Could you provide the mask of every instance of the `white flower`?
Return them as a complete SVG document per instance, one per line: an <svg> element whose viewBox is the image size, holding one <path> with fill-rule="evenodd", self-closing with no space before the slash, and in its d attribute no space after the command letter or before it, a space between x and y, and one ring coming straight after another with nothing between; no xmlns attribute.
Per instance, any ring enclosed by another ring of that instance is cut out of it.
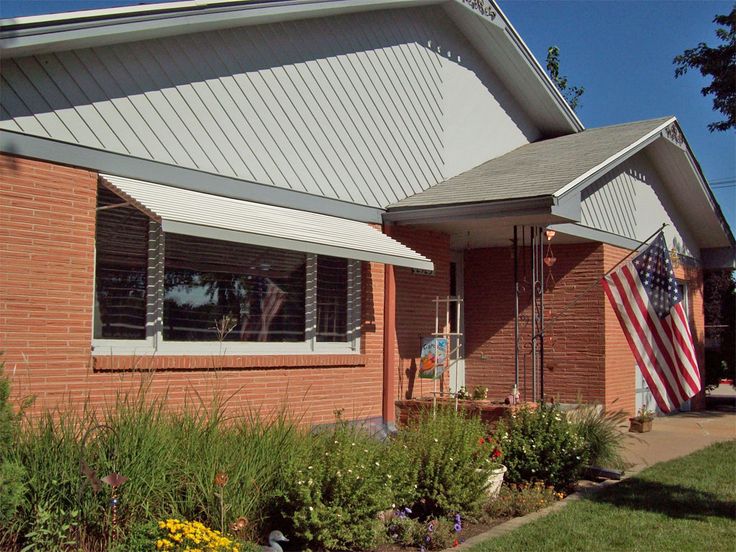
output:
<svg viewBox="0 0 736 552"><path fill-rule="evenodd" d="M356 443L352 442L354 443L351 443L351 446L355 446Z"/></svg>
<svg viewBox="0 0 736 552"><path fill-rule="evenodd" d="M390 479L392 478L391 474L387 474L387 478Z"/></svg>
<svg viewBox="0 0 736 552"><path fill-rule="evenodd" d="M313 485L313 480L310 478L307 483L308 483L309 486Z"/></svg>
<svg viewBox="0 0 736 552"><path fill-rule="evenodd" d="M299 482L298 480L298 485L302 485L304 482L300 480Z"/></svg>
<svg viewBox="0 0 736 552"><path fill-rule="evenodd" d="M338 470L336 473L337 478L338 477L341 477L342 473L341 475L341 471Z"/></svg>
<svg viewBox="0 0 736 552"><path fill-rule="evenodd" d="M335 444L339 444L337 440L334 441Z"/></svg>
<svg viewBox="0 0 736 552"><path fill-rule="evenodd" d="M352 473L352 469L348 469L348 471L347 469L348 473Z"/></svg>
<svg viewBox="0 0 736 552"><path fill-rule="evenodd" d="M396 506L396 505L392 503L391 508L395 508Z"/></svg>
<svg viewBox="0 0 736 552"><path fill-rule="evenodd" d="M309 510L310 512L314 510L312 506L309 506Z"/></svg>
<svg viewBox="0 0 736 552"><path fill-rule="evenodd" d="M375 465L380 467L380 463L377 461L376 460Z"/></svg>
<svg viewBox="0 0 736 552"><path fill-rule="evenodd" d="M437 438L436 438L434 438L434 442L436 442L437 444L438 440Z"/></svg>
<svg viewBox="0 0 736 552"><path fill-rule="evenodd" d="M308 469L309 470L313 469L312 466L308 466L307 470Z"/></svg>

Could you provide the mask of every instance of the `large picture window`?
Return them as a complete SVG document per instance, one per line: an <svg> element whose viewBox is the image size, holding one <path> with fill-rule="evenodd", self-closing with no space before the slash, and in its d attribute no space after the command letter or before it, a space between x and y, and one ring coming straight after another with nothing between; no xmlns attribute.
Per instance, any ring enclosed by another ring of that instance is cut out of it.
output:
<svg viewBox="0 0 736 552"><path fill-rule="evenodd" d="M305 339L306 254L302 253L172 234L166 234L165 239L164 314L163 337L165 341L226 341L299 342Z"/></svg>
<svg viewBox="0 0 736 552"><path fill-rule="evenodd" d="M148 350L165 354L206 354L214 352L253 354L356 351L359 331L360 262L346 259L193 236L162 232L161 226L114 194L101 187L98 204L96 247L94 349L98 354Z"/></svg>

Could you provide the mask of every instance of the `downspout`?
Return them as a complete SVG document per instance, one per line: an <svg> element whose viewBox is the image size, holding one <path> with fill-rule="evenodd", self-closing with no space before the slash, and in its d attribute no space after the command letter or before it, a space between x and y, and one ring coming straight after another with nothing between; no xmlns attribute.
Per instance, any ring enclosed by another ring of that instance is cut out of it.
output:
<svg viewBox="0 0 736 552"><path fill-rule="evenodd" d="M394 400L395 378L394 370L395 364L396 307L396 291L394 265L384 264L384 300L383 349L383 386L382 417L387 431L395 431L395 407ZM384 223L383 230L386 235L391 235L389 224Z"/></svg>

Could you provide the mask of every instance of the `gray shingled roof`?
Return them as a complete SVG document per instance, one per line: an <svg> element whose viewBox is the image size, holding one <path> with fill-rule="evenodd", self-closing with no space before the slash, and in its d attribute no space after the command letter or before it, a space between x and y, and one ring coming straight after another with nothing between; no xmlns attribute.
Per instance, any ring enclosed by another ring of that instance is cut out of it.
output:
<svg viewBox="0 0 736 552"><path fill-rule="evenodd" d="M578 133L525 145L438 184L424 191L392 204L389 208L417 207L474 203L552 195L569 183L640 139L672 117L656 119L591 129Z"/></svg>

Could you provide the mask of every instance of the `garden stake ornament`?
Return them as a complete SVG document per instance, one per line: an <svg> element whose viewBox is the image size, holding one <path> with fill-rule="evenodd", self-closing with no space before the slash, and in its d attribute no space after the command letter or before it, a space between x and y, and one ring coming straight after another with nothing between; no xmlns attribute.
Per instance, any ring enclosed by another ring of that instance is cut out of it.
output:
<svg viewBox="0 0 736 552"><path fill-rule="evenodd" d="M85 459L87 451L88 441L93 435L105 432L109 432L113 437L113 442L117 442L118 435L114 428L106 424L99 424L89 428L84 434L81 441L79 461L80 473L83 477L79 486L77 495L78 513L78 521L82 524L83 510L82 494L87 483L91 487L94 497L102 490L103 484L109 485L111 489L111 497L110 501L111 515L110 532L108 536L108 543L115 539L117 524L117 509L119 502L117 489L129 479L115 471L105 477L99 478L96 472ZM81 532L77 531L76 540L77 549L81 551ZM116 457L115 451L112 456L113 462Z"/></svg>

